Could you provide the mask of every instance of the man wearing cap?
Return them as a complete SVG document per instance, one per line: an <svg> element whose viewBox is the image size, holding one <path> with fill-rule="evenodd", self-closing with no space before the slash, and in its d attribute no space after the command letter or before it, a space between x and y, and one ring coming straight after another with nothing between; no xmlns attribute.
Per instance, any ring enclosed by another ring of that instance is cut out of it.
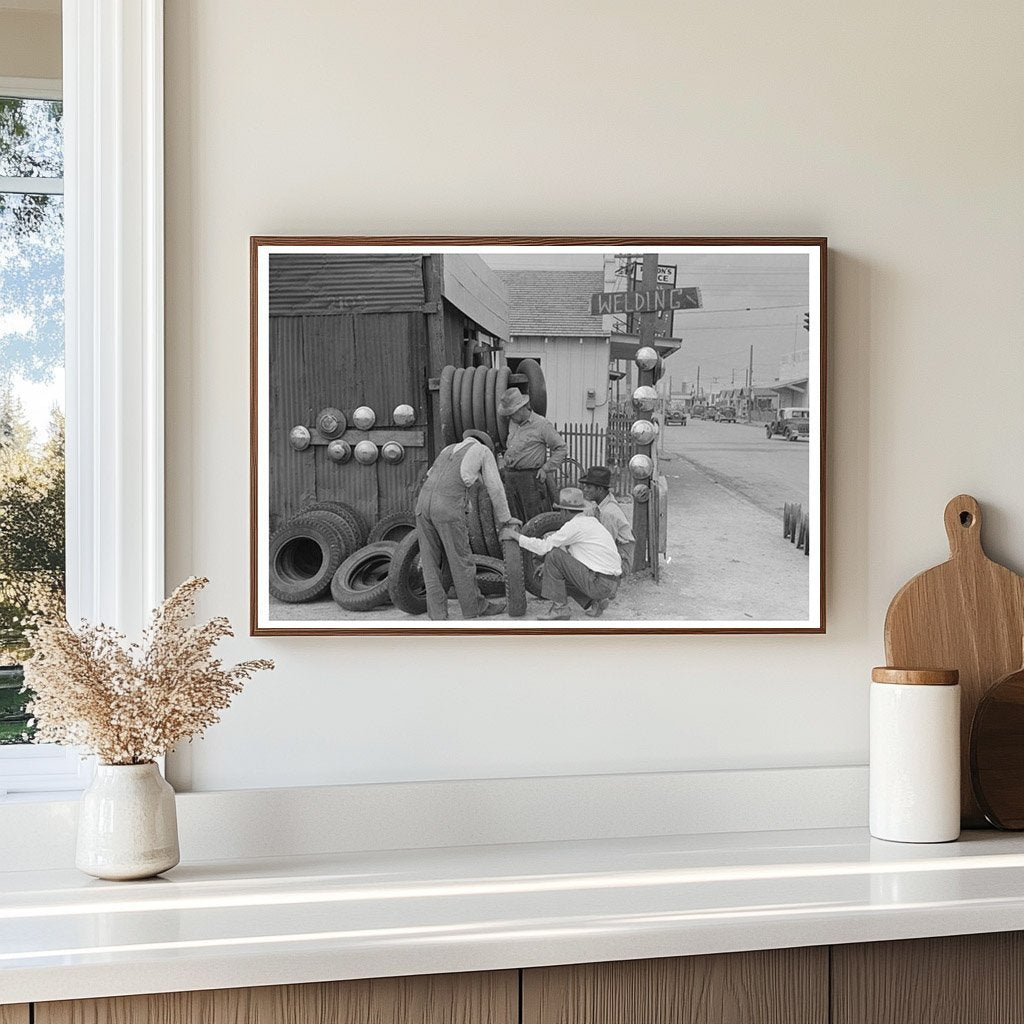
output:
<svg viewBox="0 0 1024 1024"><path fill-rule="evenodd" d="M549 609L538 618L545 620L567 620L571 618L567 597L572 596L585 610L586 616L600 617L616 594L622 573L621 559L612 536L596 517L585 512L583 493L579 488L563 488L555 508L577 513L557 531L543 538L527 537L514 528L520 547L537 555L545 556L541 594L551 602Z"/></svg>
<svg viewBox="0 0 1024 1024"><path fill-rule="evenodd" d="M596 516L612 536L621 559L623 576L627 576L632 572L635 547L635 539L629 520L611 492L611 471L605 466L594 466L589 468L580 479L584 500L596 504Z"/></svg>
<svg viewBox="0 0 1024 1024"><path fill-rule="evenodd" d="M528 397L515 388L508 388L499 400L499 414L509 418L508 437L505 446L505 487L509 505L513 514L524 522L551 508L547 486L548 474L553 473L561 464L567 455L567 446L562 438L547 419L531 410Z"/></svg>
<svg viewBox="0 0 1024 1024"><path fill-rule="evenodd" d="M483 482L493 505L497 528L507 526L511 517L493 452L493 442L487 434L476 430L465 430L462 441L445 447L438 455L428 473L417 500L415 511L421 563L426 591L428 616L433 620L448 619L447 591L443 581L443 567L448 564L463 618L498 615L506 606L502 603L489 601L480 593L470 544L467 523L468 491L479 479Z"/></svg>

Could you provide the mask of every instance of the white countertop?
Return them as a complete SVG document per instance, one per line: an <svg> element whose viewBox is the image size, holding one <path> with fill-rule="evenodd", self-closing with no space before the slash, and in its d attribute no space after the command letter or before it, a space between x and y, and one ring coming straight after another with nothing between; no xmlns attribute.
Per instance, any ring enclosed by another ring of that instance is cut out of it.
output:
<svg viewBox="0 0 1024 1024"><path fill-rule="evenodd" d="M155 881L106 883L66 870L0 872L0 1003L532 966L1024 929L1024 835L990 832L966 833L958 843L925 846L879 843L860 828L556 842L182 864Z"/></svg>

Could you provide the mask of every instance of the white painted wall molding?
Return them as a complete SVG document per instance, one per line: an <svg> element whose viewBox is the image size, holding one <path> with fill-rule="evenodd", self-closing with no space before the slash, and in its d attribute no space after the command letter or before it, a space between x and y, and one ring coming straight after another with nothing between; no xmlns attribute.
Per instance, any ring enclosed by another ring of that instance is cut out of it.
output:
<svg viewBox="0 0 1024 1024"><path fill-rule="evenodd" d="M66 248L68 609L72 621L81 616L106 621L131 634L139 632L149 610L164 596L163 286L163 0L63 0L63 24L66 151Z"/></svg>
<svg viewBox="0 0 1024 1024"><path fill-rule="evenodd" d="M495 779L178 794L177 804L183 862L310 855L358 851L652 836L867 826L867 766ZM79 805L74 800L0 804L0 871L71 867Z"/></svg>

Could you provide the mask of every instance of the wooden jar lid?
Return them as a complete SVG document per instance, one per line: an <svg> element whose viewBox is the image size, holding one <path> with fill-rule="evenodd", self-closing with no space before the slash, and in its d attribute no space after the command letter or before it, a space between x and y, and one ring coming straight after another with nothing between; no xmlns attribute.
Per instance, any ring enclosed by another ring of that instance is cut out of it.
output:
<svg viewBox="0 0 1024 1024"><path fill-rule="evenodd" d="M887 684L918 685L936 685L940 686L957 685L959 681L959 672L955 669L904 669L888 667L874 667L871 676L873 682Z"/></svg>

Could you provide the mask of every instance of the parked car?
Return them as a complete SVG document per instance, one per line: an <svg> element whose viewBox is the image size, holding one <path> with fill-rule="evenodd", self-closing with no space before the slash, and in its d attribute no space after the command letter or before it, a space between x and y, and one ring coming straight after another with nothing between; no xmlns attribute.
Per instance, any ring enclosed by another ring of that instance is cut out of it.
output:
<svg viewBox="0 0 1024 1024"><path fill-rule="evenodd" d="M705 405L693 405L691 412L691 416L695 419L704 419L708 418L708 407Z"/></svg>
<svg viewBox="0 0 1024 1024"><path fill-rule="evenodd" d="M801 439L809 441L810 419L809 408L785 407L779 410L777 419L770 423L766 424L766 437L770 439L777 435L783 437L789 441L795 441Z"/></svg>
<svg viewBox="0 0 1024 1024"><path fill-rule="evenodd" d="M665 424L677 423L685 426L687 422L687 415L682 406L677 404L671 404L666 408L665 415Z"/></svg>
<svg viewBox="0 0 1024 1024"><path fill-rule="evenodd" d="M717 407L715 419L719 422L727 422L736 423L736 412L734 408L730 406Z"/></svg>

